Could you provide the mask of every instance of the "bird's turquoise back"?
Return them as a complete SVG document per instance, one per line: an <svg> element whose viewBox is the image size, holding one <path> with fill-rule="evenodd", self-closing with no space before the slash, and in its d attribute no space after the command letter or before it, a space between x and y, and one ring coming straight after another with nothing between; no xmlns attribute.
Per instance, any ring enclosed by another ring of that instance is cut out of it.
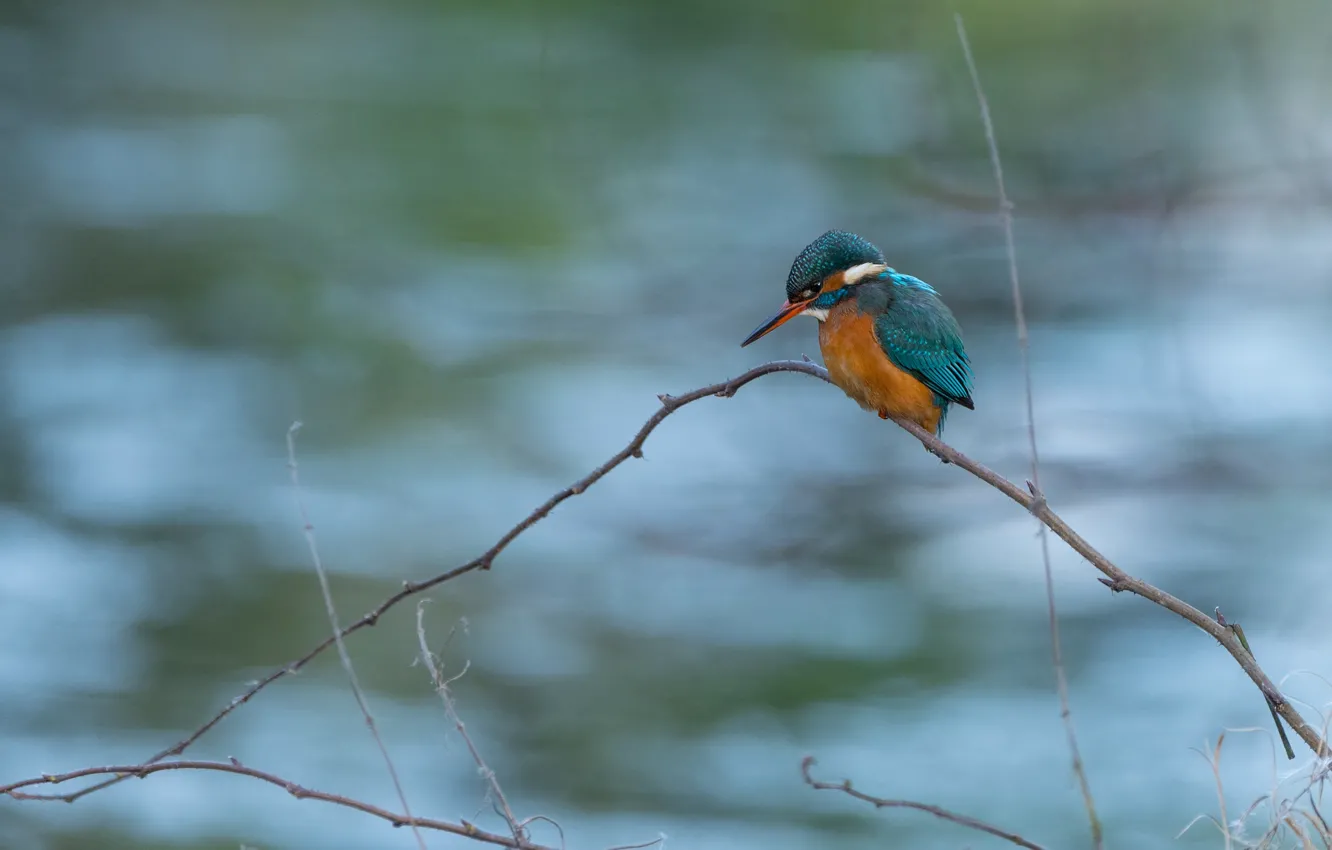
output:
<svg viewBox="0 0 1332 850"><path fill-rule="evenodd" d="M874 316L874 331L881 348L894 365L915 377L935 393L937 403L945 415L951 402L975 409L971 396L973 380L970 361L964 347L960 328L951 311L931 287L918 279L889 269L873 281L857 287L857 305L860 310Z"/></svg>

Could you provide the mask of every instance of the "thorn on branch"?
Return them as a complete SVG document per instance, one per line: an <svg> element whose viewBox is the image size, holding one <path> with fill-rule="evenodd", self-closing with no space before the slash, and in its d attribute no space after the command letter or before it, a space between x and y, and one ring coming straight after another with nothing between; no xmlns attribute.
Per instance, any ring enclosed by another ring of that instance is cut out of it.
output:
<svg viewBox="0 0 1332 850"><path fill-rule="evenodd" d="M644 455L641 446L633 449L630 454L632 458L639 459L643 459Z"/></svg>
<svg viewBox="0 0 1332 850"><path fill-rule="evenodd" d="M1032 502L1028 509L1030 513L1039 518L1048 510L1048 503L1045 496L1039 487L1032 480L1027 480L1025 484L1032 497Z"/></svg>
<svg viewBox="0 0 1332 850"><path fill-rule="evenodd" d="M1128 585L1120 579L1111 579L1102 577L1097 580L1117 594L1128 589Z"/></svg>

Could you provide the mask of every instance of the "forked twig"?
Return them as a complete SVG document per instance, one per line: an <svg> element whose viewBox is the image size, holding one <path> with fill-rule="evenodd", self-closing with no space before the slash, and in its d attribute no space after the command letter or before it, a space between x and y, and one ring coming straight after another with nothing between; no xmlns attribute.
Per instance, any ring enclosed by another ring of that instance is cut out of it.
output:
<svg viewBox="0 0 1332 850"><path fill-rule="evenodd" d="M180 770L221 772L250 777L281 788L297 799L319 800L365 813L388 822L394 826L436 830L515 850L558 850L551 847L529 843L520 847L511 837L482 830L465 821L457 823L396 813L349 797L316 790L300 785L268 772L248 767L233 759L225 762L179 760L136 765L115 765L87 768L62 774L45 775L1 786L0 793L19 799L51 799L23 793L20 789L36 785L58 784L81 778L109 774L121 779L146 777L156 773Z"/></svg>
<svg viewBox="0 0 1332 850"><path fill-rule="evenodd" d="M817 790L839 791L851 797L871 804L876 808L906 808L928 813L941 819L1003 839L1028 850L1045 850L1042 846L1029 841L1021 836L972 817L955 813L934 805L905 800L883 798L870 795L855 789L849 779L834 783L813 779L810 770L817 761L811 756L806 756L801 762L801 773L806 784Z"/></svg>
<svg viewBox="0 0 1332 850"><path fill-rule="evenodd" d="M428 599L418 601L416 616L416 632L420 649L420 657L430 674L434 688L441 699L447 716L464 742L480 774L486 782L496 807L510 829L516 843L521 847L528 847L528 837L525 828L516 818L494 772L485 761L467 731L464 723L458 713L449 689L450 684L466 672L466 668L451 679L445 679L427 642L424 623L424 607Z"/></svg>

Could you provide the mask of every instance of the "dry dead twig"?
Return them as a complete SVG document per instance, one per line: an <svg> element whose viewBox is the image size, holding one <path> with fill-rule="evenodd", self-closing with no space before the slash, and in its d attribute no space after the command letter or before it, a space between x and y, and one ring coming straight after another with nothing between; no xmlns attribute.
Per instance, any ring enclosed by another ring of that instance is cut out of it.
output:
<svg viewBox="0 0 1332 850"><path fill-rule="evenodd" d="M989 108L961 14L954 14L956 29L977 100L987 142L999 200L999 212L1004 231L1017 338L1024 381L1026 418L1033 494L1040 498L1039 457L1035 425L1033 384L1029 352L1029 339L1018 269L1013 231L1012 205L1006 193L1002 165ZM1094 849L1099 850L1104 847L1103 832L1081 754L1072 718L1067 677L1063 662L1047 529L1045 525L1038 522L1038 533L1043 564L1052 659L1062 720L1075 774L1087 813Z"/></svg>
<svg viewBox="0 0 1332 850"><path fill-rule="evenodd" d="M1045 850L1042 846L1029 841L1021 836L972 817L955 813L934 805L906 800L882 798L870 795L855 789L849 779L834 783L820 781L813 778L811 770L816 761L811 755L802 760L801 773L805 783L816 790L826 790L839 791L855 799L872 804L876 808L906 808L928 813L938 818L1003 839L1028 850Z"/></svg>
<svg viewBox="0 0 1332 850"><path fill-rule="evenodd" d="M396 794L408 821L413 821L412 815L400 777L376 724L344 643L335 605L314 532L314 528L305 505L300 480L295 445L296 436L302 426L299 420L290 426L287 433L288 468L295 504L301 519L303 533L311 559L317 575L333 637L341 663L364 721L384 761ZM424 838L414 824L409 823L419 850L427 850Z"/></svg>
<svg viewBox="0 0 1332 850"><path fill-rule="evenodd" d="M486 783L496 809L507 824L516 843L523 848L529 847L525 821L518 822L493 770L485 761L467 731L464 723L458 713L450 691L450 685L465 674L466 667L452 678L444 679L435 655L430 649L425 635L424 606L430 600L424 599L417 603L416 630L420 652L419 657L429 672L435 690L440 697L447 715L466 746L480 774ZM556 828L562 833L562 829L555 823Z"/></svg>
<svg viewBox="0 0 1332 850"><path fill-rule="evenodd" d="M58 784L81 778L109 774L119 779L142 778L158 773L177 770L208 771L233 774L253 778L281 788L297 799L319 800L355 810L387 821L396 827L408 827L441 831L487 843L519 850L558 850L544 845L530 844L520 845L511 837L482 830L465 821L452 822L400 814L348 797L305 787L268 772L248 767L233 759L227 762L201 761L161 761L151 764L92 767L61 774L45 775L1 786L0 793L19 799L42 799L34 795L26 794L19 789L37 785Z"/></svg>

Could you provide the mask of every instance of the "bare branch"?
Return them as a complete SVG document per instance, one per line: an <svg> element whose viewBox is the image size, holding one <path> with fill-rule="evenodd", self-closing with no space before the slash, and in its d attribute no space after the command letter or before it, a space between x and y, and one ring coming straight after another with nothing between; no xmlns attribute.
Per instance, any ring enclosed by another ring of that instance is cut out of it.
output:
<svg viewBox="0 0 1332 850"><path fill-rule="evenodd" d="M301 518L303 532L318 579L340 661L346 673L353 693L366 725L381 754L406 817L410 820L412 815L400 778L370 710L344 642L327 576L319 552L313 526L303 500L295 448L295 438L301 427L301 422L294 422L287 433L288 465L295 503ZM426 850L425 842L418 828L412 824L411 829L420 850Z"/></svg>
<svg viewBox="0 0 1332 850"><path fill-rule="evenodd" d="M1029 482L1025 490L953 448L914 423L904 420L893 420L919 440L931 453L980 479L1028 510L1104 576L1100 581L1115 592L1130 592L1166 609L1195 625L1215 639L1232 656L1290 727L1320 757L1327 757L1329 750L1324 737L1304 720L1239 642L1233 632L1199 610L1168 593L1140 579L1130 576L1093 547L1051 509L1045 497Z"/></svg>
<svg viewBox="0 0 1332 850"><path fill-rule="evenodd" d="M851 797L871 804L876 808L907 808L929 813L941 819L1003 839L1029 850L1045 850L1042 846L1029 841L1018 835L966 815L961 815L933 805L905 800L881 798L856 790L849 779L834 784L813 779L810 769L817 761L811 756L806 756L801 762L801 773L806 784L817 790L839 791Z"/></svg>
<svg viewBox="0 0 1332 850"><path fill-rule="evenodd" d="M228 762L198 761L161 761L151 764L92 767L57 775L45 775L1 786L0 793L19 799L50 799L43 796L24 794L20 789L37 785L62 783L79 778L111 774L120 779L134 777L143 778L155 773L178 770L222 772L254 778L281 788L296 798L319 800L359 811L387 821L396 827L408 826L413 828L436 830L516 850L556 850L543 845L529 844L520 845L510 837L484 831L465 821L457 823L398 814L352 798L308 788L267 772L248 767L233 759Z"/></svg>
<svg viewBox="0 0 1332 850"><path fill-rule="evenodd" d="M421 658L429 672L435 689L441 699L447 715L467 747L479 772L487 784L496 806L509 828L517 845L525 848L529 846L525 828L516 818L494 772L485 761L467 732L465 725L459 715L449 690L450 683L463 674L448 680L444 679L427 642L424 623L424 606L428 599L424 599L417 603L416 629ZM556 827L562 834L562 830L556 823Z"/></svg>
<svg viewBox="0 0 1332 850"><path fill-rule="evenodd" d="M1019 278L1013 230L1012 206L1006 194L1002 166L987 99L984 93L961 14L955 14L956 29L978 102L999 198L999 212L1004 231L1018 344L1024 381L1032 492L1038 500L1042 500L1039 476L1039 457L1035 428L1033 383L1030 362L1028 333ZM1072 718L1066 672L1063 664L1047 528L1038 522L1038 532L1043 564L1053 667L1063 723L1075 773L1088 817L1094 849L1099 850L1103 847L1103 832L1082 759Z"/></svg>
<svg viewBox="0 0 1332 850"><path fill-rule="evenodd" d="M1322 759L1330 754L1324 736L1308 724L1240 644L1234 633L1194 607L1148 583L1127 574L1077 534L1044 500L978 463L910 421L894 420L934 454L992 487L1034 515L1104 576L1100 580L1115 592L1126 591L1143 598L1187 620L1216 640L1234 659L1276 709L1288 726ZM679 396L661 395L661 405L623 449L579 481L553 495L478 558L426 580L407 584L369 613L340 630L340 638L376 623L381 615L407 597L471 571L487 567L512 540L549 514L559 503L582 492L630 457L639 457L646 439L667 417L687 404L712 396L728 396L761 376L781 372L797 372L828 381L827 371L820 366L802 361L775 361L757 366L733 379L703 387ZM297 670L335 643L332 635L297 660L270 673L183 740L143 764L121 769L92 769L65 775L65 779L106 774L137 774L168 757L179 754L269 684ZM25 795L23 799L72 800L126 777L119 776L69 795ZM14 786L0 786L0 794L34 781Z"/></svg>
<svg viewBox="0 0 1332 850"><path fill-rule="evenodd" d="M679 396L658 395L661 405L625 447L600 466L573 484L556 493L522 519L482 555L455 568L418 582L404 582L402 589L384 600L371 611L313 647L306 654L256 681L207 721L183 739L147 759L144 763L151 764L181 754L228 716L274 682L297 672L340 639L363 628L375 626L383 614L404 600L432 587L479 569L489 569L495 559L520 535L549 515L560 503L583 492L629 458L642 458L642 448L648 437L667 417L686 405L711 396L729 398L740 388L762 376L778 372L800 372L828 381L826 370L806 359L802 361L775 361L757 366L732 379L703 387ZM69 802L122 781L119 776L64 795L53 795L48 799Z"/></svg>

